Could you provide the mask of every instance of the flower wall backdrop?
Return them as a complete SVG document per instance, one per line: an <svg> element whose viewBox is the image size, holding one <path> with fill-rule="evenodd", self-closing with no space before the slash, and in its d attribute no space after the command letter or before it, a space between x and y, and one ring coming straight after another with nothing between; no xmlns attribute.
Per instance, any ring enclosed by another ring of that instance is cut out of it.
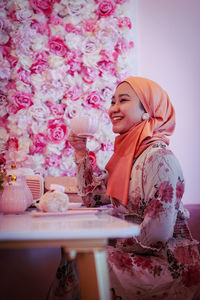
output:
<svg viewBox="0 0 200 300"><path fill-rule="evenodd" d="M128 18L128 11L133 1L120 0L8 0L0 0L0 144L1 160L6 159L7 163L16 162L18 166L31 167L39 174L58 176L64 175L75 176L75 165L73 159L73 150L68 141L69 126L71 118L82 114L95 115L99 120L100 124L99 129L95 136L88 141L89 155L94 168L98 165L103 168L112 154L114 137L107 112L114 89L121 80L133 73L135 63L135 47L132 33L135 29L134 19Z"/></svg>

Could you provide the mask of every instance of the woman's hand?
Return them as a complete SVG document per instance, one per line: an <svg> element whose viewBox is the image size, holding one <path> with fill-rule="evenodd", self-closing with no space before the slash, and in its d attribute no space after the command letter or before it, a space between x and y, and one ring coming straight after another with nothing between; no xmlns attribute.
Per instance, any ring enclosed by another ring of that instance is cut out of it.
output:
<svg viewBox="0 0 200 300"><path fill-rule="evenodd" d="M82 136L79 136L74 133L71 130L70 133L68 137L68 139L72 147L74 148L75 152L75 156L76 160L80 160L82 158L86 155L87 148L86 147L87 138Z"/></svg>

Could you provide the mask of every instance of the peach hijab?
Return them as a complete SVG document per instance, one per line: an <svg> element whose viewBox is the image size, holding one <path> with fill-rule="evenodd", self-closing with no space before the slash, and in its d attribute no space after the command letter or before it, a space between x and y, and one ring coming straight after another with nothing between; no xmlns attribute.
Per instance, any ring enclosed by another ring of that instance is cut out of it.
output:
<svg viewBox="0 0 200 300"><path fill-rule="evenodd" d="M159 141L164 142L168 145L169 141L167 137L173 133L175 126L175 112L173 107L167 94L158 84L151 80L140 77L130 77L122 82L127 82L133 88L144 107L145 110L150 116L148 120L142 120L131 128L129 131L119 135L115 138L114 153L106 166L109 176L107 188L107 195L111 196L121 201L126 206L128 202L128 195L130 178L133 162L146 148Z"/></svg>

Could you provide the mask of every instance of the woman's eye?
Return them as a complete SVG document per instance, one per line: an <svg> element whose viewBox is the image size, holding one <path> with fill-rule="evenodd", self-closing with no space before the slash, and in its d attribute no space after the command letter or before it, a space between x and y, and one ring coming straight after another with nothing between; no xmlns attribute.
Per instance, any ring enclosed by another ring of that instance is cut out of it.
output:
<svg viewBox="0 0 200 300"><path fill-rule="evenodd" d="M113 101L111 101L111 105L114 105L116 103Z"/></svg>
<svg viewBox="0 0 200 300"><path fill-rule="evenodd" d="M128 100L126 99L124 99L124 98L120 100L120 102L124 102Z"/></svg>

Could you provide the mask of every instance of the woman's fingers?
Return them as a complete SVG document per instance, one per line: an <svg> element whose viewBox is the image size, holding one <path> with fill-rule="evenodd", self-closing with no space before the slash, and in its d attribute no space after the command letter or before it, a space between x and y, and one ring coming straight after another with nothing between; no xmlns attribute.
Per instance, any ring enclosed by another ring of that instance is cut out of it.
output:
<svg viewBox="0 0 200 300"><path fill-rule="evenodd" d="M75 134L72 132L71 131L68 137L68 139L70 143L75 149L80 149L78 150L86 148L86 144L87 140L86 137L79 136Z"/></svg>

